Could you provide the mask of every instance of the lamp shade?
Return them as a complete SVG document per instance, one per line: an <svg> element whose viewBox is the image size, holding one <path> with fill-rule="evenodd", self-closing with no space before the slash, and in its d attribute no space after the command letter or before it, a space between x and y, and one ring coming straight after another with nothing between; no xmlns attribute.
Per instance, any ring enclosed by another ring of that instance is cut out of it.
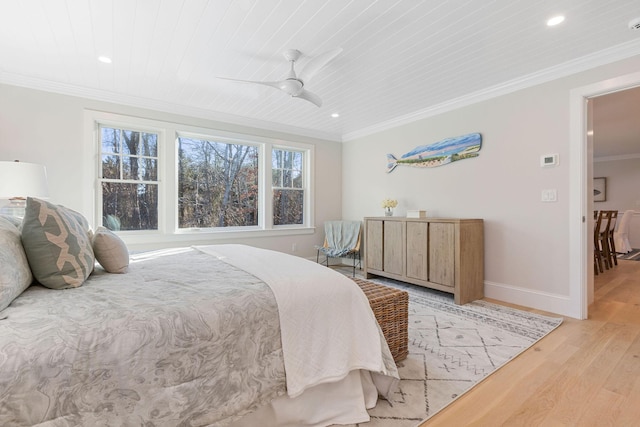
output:
<svg viewBox="0 0 640 427"><path fill-rule="evenodd" d="M14 161L0 161L0 199L24 198L28 197L47 198L49 196L45 166L38 164Z"/></svg>

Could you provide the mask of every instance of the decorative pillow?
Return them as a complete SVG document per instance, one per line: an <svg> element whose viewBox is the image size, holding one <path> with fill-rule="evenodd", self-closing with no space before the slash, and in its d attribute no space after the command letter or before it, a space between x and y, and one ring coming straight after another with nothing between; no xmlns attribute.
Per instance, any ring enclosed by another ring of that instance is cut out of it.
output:
<svg viewBox="0 0 640 427"><path fill-rule="evenodd" d="M96 230L93 236L93 249L96 259L105 270L110 273L126 273L129 263L129 254L126 246L122 239L110 230L104 227L100 226Z"/></svg>
<svg viewBox="0 0 640 427"><path fill-rule="evenodd" d="M16 226L9 220L6 217L0 216L0 311L4 309L30 285L33 279L32 275L20 238L20 233Z"/></svg>
<svg viewBox="0 0 640 427"><path fill-rule="evenodd" d="M93 270L95 260L90 238L88 232L88 221L79 213L59 205L55 205L39 199L27 198L27 204L22 226L22 241L33 275L38 282L47 287L55 289L71 288L81 286Z"/></svg>

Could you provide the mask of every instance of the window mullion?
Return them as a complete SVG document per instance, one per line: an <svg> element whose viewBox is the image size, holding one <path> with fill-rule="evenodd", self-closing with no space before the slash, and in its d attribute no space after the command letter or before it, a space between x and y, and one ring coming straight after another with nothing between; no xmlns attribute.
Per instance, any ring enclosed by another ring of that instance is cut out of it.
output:
<svg viewBox="0 0 640 427"><path fill-rule="evenodd" d="M122 180L124 179L124 171L123 150L123 138L124 140L123 134L123 130L119 128L118 135L119 133L118 146L118 152L119 168L119 172L120 174L119 179Z"/></svg>
<svg viewBox="0 0 640 427"><path fill-rule="evenodd" d="M268 230L273 228L273 158L272 160L273 153L272 144L266 143L261 146L263 151L262 154L264 160L263 162L264 168L261 177L263 183L262 187L263 191L260 192L262 210L261 221L262 219L261 227Z"/></svg>

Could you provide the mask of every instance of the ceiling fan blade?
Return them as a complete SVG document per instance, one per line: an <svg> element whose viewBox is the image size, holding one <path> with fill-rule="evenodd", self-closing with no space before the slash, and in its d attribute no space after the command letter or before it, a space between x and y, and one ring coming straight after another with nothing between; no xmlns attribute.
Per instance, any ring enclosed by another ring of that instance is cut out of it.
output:
<svg viewBox="0 0 640 427"><path fill-rule="evenodd" d="M328 51L313 58L309 61L297 77L305 83L306 83L322 68L329 62L333 59L343 51L341 47Z"/></svg>
<svg viewBox="0 0 640 427"><path fill-rule="evenodd" d="M280 90L283 83L282 81L256 81L237 79L222 77L215 77L219 79L231 81L243 83L248 83L259 84L268 86L273 87Z"/></svg>
<svg viewBox="0 0 640 427"><path fill-rule="evenodd" d="M304 89L299 93L300 94L293 96L295 97L303 99L312 103L319 107L323 106L322 105L322 101L321 98L317 95Z"/></svg>
<svg viewBox="0 0 640 427"><path fill-rule="evenodd" d="M255 81L236 79L221 77L216 78L237 82L244 83L250 83L264 85L278 89L285 92L291 96L297 96L301 91L303 86L301 81L297 79L288 78L284 80L280 81Z"/></svg>

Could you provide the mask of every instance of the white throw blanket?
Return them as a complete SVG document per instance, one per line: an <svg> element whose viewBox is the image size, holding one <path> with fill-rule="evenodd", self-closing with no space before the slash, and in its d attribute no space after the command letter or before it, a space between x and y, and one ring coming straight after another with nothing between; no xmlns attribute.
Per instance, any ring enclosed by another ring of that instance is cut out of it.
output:
<svg viewBox="0 0 640 427"><path fill-rule="evenodd" d="M371 371L376 385L383 396L388 397L390 389L396 385L398 376L388 347L382 336L366 296L352 280L332 270L305 259L278 252L241 245L218 245L214 246L199 246L195 248L252 274L266 283L273 290L279 311L288 396L295 397L314 385L341 380L351 371L358 369ZM391 359L391 368L387 367Z"/></svg>

